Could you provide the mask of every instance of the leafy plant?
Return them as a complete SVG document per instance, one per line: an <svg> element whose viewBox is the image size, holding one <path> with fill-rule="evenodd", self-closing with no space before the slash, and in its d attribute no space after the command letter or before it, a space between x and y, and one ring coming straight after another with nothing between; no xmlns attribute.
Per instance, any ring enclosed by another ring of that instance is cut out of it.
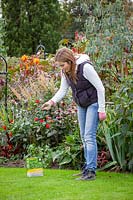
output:
<svg viewBox="0 0 133 200"><path fill-rule="evenodd" d="M63 143L56 147L56 150L52 153L53 161L54 162L56 161L59 165L60 168L67 167L79 169L82 164L83 161L82 146L80 138L78 128L73 134L69 135L66 136Z"/></svg>
<svg viewBox="0 0 133 200"><path fill-rule="evenodd" d="M82 7L83 13L88 13L88 17L86 17L85 28L86 37L89 41L86 46L86 51L89 55L95 66L102 80L106 87L107 101L110 101L110 96L116 91L117 87L116 85L119 85L121 77L124 77L131 73L132 59L133 38L132 35L132 27L131 23L132 19L130 11L130 4L128 4L128 1L114 0L116 1L97 1L87 0L85 3L84 1Z"/></svg>
<svg viewBox="0 0 133 200"><path fill-rule="evenodd" d="M103 129L106 139L108 147L109 148L112 159L117 162L117 164L120 168L123 171L130 170L128 171L133 171L133 128L133 111L132 106L133 102L132 97L133 97L132 90L132 77L129 76L121 80L121 84L118 91L112 96L112 101L113 99L114 104L112 107L108 107L107 114L108 115L107 119L103 124Z"/></svg>
<svg viewBox="0 0 133 200"><path fill-rule="evenodd" d="M40 147L35 145L36 144L30 144L27 149L27 156L26 154L25 158L30 157L35 157L42 158L43 156L43 148Z"/></svg>

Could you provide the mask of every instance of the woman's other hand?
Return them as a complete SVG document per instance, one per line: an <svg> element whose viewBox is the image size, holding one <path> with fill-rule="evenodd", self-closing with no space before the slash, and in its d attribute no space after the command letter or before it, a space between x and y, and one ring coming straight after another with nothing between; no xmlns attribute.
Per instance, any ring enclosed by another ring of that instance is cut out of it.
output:
<svg viewBox="0 0 133 200"><path fill-rule="evenodd" d="M43 104L41 109L44 110L50 110L53 105L54 107L55 103L51 100L49 100L49 101Z"/></svg>
<svg viewBox="0 0 133 200"><path fill-rule="evenodd" d="M104 112L99 112L99 120L102 121L106 119L106 113Z"/></svg>

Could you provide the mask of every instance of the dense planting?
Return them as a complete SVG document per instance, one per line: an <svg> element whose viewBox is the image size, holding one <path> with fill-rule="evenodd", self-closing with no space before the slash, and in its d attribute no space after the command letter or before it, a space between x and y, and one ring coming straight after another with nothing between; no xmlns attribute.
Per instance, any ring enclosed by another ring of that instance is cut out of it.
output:
<svg viewBox="0 0 133 200"><path fill-rule="evenodd" d="M61 8L57 2L57 13L54 8L55 15L58 19L58 8L63 15L59 21L54 33L52 30L55 25L52 21L52 27L46 23L45 29L39 29L40 25L37 21L37 17L43 14L37 15L41 6L40 1L28 7L25 6L32 1L23 1L21 12L18 10L12 10L17 16L21 14L21 22L18 30L16 24L16 20L12 19L16 15L7 15L9 9L13 1L8 2L4 0L2 2L4 18L9 20L6 26L6 34L4 28L3 21L0 21L0 40L1 54L5 55L6 48L8 55L23 55L19 58L13 57L6 57L8 65L8 115L6 112L4 103L5 85L5 80L4 76L0 75L0 153L1 161L8 159L23 159L27 157L36 156L41 158L45 167L78 168L82 165L83 159L83 155L81 141L79 135L79 128L77 125L77 111L75 103L70 99L71 93L61 102L48 112L41 111L41 106L46 101L56 92L60 84L60 71L54 64L54 55L50 54L44 57L44 53L42 49L35 55L28 55L34 52L40 38L44 42L51 53L56 51L57 45L70 47L76 53L87 53L92 61L104 84L106 91L106 103L107 119L104 123L100 123L97 135L98 147L98 167L101 169L109 169L123 171L133 171L133 156L132 147L133 141L132 118L132 84L132 58L133 54L132 49L133 43L130 7L131 3L119 0L113 1L97 1L87 0L86 3L82 1L74 1L68 5L64 3ZM66 38L58 41L62 33L61 31L60 20L63 22L65 18L65 13L70 14L65 25L71 24L70 30L75 30ZM36 20L32 20L31 26L31 32L27 34L29 30L29 22L30 12L36 10L35 14ZM0 72L6 67L0 59ZM26 20L24 17L24 10L29 8ZM11 21L14 28L11 33L9 25ZM31 40L33 34L37 35ZM48 32L47 38L44 34ZM7 46L3 48L4 42ZM6 35L6 39L4 40L4 35ZM14 37L13 30L16 34ZM52 39L50 34L53 33ZM25 31L24 35L21 31ZM82 7L79 6L82 2ZM60 31L58 34L57 29Z"/></svg>

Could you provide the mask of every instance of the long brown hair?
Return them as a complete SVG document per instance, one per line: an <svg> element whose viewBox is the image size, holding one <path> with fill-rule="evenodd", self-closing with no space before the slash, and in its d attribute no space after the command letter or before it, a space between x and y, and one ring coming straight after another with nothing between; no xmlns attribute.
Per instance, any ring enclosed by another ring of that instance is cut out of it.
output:
<svg viewBox="0 0 133 200"><path fill-rule="evenodd" d="M66 73L68 72L62 72L69 77L67 78L71 78L74 83L76 83L77 78L76 73L76 60L72 51L72 50L69 49L65 47L64 47L60 49L59 49L56 54L55 57L55 62L66 62L70 64L71 65L70 70L70 72Z"/></svg>

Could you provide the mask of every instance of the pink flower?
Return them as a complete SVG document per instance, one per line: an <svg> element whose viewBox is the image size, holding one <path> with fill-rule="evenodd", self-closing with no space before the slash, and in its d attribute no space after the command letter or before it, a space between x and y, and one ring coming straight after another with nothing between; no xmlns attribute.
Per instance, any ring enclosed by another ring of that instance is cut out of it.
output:
<svg viewBox="0 0 133 200"><path fill-rule="evenodd" d="M61 116L57 116L56 119L59 120L63 118Z"/></svg>
<svg viewBox="0 0 133 200"><path fill-rule="evenodd" d="M4 84L4 82L1 78L0 80L0 85L3 86Z"/></svg>

